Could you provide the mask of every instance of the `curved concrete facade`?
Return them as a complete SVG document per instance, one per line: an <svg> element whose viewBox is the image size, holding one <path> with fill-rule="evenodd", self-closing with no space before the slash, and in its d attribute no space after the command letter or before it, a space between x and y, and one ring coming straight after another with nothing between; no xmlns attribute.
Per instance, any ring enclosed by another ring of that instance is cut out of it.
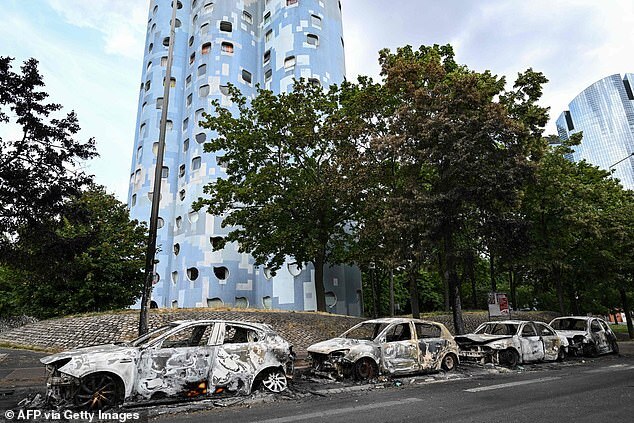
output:
<svg viewBox="0 0 634 423"><path fill-rule="evenodd" d="M591 85L574 98L569 105L569 110L562 113L556 122L557 129L561 139L567 139L574 133L583 132L583 139L580 145L574 147L574 152L569 159L576 161L585 160L605 170L615 169L614 176L619 179L624 187L628 189L634 189L634 95L632 90L634 86L634 74L628 73L623 77L618 74L612 75L602 79Z"/></svg>
<svg viewBox="0 0 634 423"><path fill-rule="evenodd" d="M251 255L238 253L236 245L228 245L224 250L213 252L214 239L227 235L228 229L221 227L221 218L192 211L191 204L203 195L203 185L226 175L215 154L203 153L203 143L214 135L198 126L203 112L211 113L210 101L217 98L223 106L232 107L225 90L228 82L234 84L247 96L254 96L256 83L277 93L289 91L294 78L307 78L325 86L342 82L345 75L341 12L339 0L180 0L176 29L160 209L161 227L158 232L157 272L161 278L154 286L152 300L160 307L215 307L221 305L255 308L270 308L292 310L314 310L316 306L314 287L314 271L309 264L299 270L290 262L273 277L261 267L255 266ZM162 101L171 13L171 0L152 0L149 9L148 26L128 201L132 217L144 221L149 220ZM331 312L358 316L361 312L361 289L360 272L356 268L336 266L325 268L325 283Z"/></svg>

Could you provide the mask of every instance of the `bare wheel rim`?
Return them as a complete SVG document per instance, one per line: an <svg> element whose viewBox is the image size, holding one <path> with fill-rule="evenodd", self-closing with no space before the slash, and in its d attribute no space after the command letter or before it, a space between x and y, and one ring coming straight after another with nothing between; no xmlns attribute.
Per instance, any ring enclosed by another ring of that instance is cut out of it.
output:
<svg viewBox="0 0 634 423"><path fill-rule="evenodd" d="M517 354L512 350L508 349L500 352L500 360L501 364L505 364L511 367L513 367L517 365L519 361L519 358Z"/></svg>
<svg viewBox="0 0 634 423"><path fill-rule="evenodd" d="M452 355L450 354L448 354L444 357L443 362L443 368L448 371L450 371L454 369L455 365L455 361Z"/></svg>
<svg viewBox="0 0 634 423"><path fill-rule="evenodd" d="M265 388L270 391L276 393L283 392L287 387L287 380L285 375L281 371L277 370L274 370L270 372L263 378L262 382Z"/></svg>
<svg viewBox="0 0 634 423"><path fill-rule="evenodd" d="M356 363L356 368L358 378L363 380L367 380L373 377L375 372L374 366L372 364L368 359L362 359Z"/></svg>
<svg viewBox="0 0 634 423"><path fill-rule="evenodd" d="M118 398L118 394L117 383L111 375L104 374L90 376L82 380L81 384L75 396L76 404L81 409L95 410L106 409L115 405Z"/></svg>

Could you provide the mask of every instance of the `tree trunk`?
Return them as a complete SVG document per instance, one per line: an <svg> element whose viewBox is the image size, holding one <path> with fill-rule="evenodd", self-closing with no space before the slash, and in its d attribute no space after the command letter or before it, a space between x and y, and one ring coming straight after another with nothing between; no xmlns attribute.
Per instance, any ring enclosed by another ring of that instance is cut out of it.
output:
<svg viewBox="0 0 634 423"><path fill-rule="evenodd" d="M625 288L621 287L619 289L623 311L625 315L628 329L628 332L630 340L634 340L634 325L632 321L632 317L626 292Z"/></svg>
<svg viewBox="0 0 634 423"><path fill-rule="evenodd" d="M450 309L450 295L448 282L444 275L444 269L445 263L444 265L442 253L438 253L438 269L440 277L443 282L444 296L444 311L449 313Z"/></svg>
<svg viewBox="0 0 634 423"><path fill-rule="evenodd" d="M558 301L561 315L565 315L565 308L563 288L561 270L560 266L555 266L555 281Z"/></svg>
<svg viewBox="0 0 634 423"><path fill-rule="evenodd" d="M492 252L490 252L490 270L491 290L493 292L497 292L497 286L495 274L495 267L494 256Z"/></svg>
<svg viewBox="0 0 634 423"><path fill-rule="evenodd" d="M465 257L464 262L464 272L466 279L470 280L471 290L471 297L472 309L476 310L478 308L477 297L477 290L474 265L475 267L475 260L473 252L468 252Z"/></svg>
<svg viewBox="0 0 634 423"><path fill-rule="evenodd" d="M390 287L389 285L390 291L390 316L394 318L395 312L395 308L394 287L394 279L393 270L394 269L390 268L390 274L389 272L390 282Z"/></svg>
<svg viewBox="0 0 634 423"><path fill-rule="evenodd" d="M514 309L518 309L519 308L516 302L516 283L517 275L514 270L509 271L510 285L510 298Z"/></svg>
<svg viewBox="0 0 634 423"><path fill-rule="evenodd" d="M372 305L373 303L372 316L373 318L377 318L379 314L379 295L376 280L375 269L370 267L369 271L370 277L370 281L372 292Z"/></svg>
<svg viewBox="0 0 634 423"><path fill-rule="evenodd" d="M324 278L324 274L323 270L325 262L325 254L322 254L315 258L314 264L315 270L315 291L317 306L317 311L326 312L325 290L323 278Z"/></svg>
<svg viewBox="0 0 634 423"><path fill-rule="evenodd" d="M413 318L420 318L420 313L418 293L417 280L418 269L417 266L413 266L410 270L409 275L409 285L410 297L411 309Z"/></svg>
<svg viewBox="0 0 634 423"><path fill-rule="evenodd" d="M444 244L445 270L444 275L448 285L454 326L454 331L456 335L463 334L465 333L464 323L462 315L460 292L460 284L456 268L456 262L452 236L450 233L445 235Z"/></svg>

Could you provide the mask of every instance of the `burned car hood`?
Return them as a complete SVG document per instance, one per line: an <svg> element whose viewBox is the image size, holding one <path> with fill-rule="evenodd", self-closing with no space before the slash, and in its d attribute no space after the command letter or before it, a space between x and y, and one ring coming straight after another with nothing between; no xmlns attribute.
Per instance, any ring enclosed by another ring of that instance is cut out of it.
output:
<svg viewBox="0 0 634 423"><path fill-rule="evenodd" d="M88 355L93 359L96 355L107 354L111 358L118 358L122 356L129 356L131 352L137 351L137 348L122 345L108 344L100 345L76 349L47 356L40 359L40 362L46 365L60 360L76 358L81 356Z"/></svg>
<svg viewBox="0 0 634 423"><path fill-rule="evenodd" d="M514 337L511 335L500 335L478 334L466 334L453 337L459 345L470 344L486 344L495 341L503 339L508 339Z"/></svg>
<svg viewBox="0 0 634 423"><path fill-rule="evenodd" d="M350 350L362 346L375 348L377 345L374 341L340 338L334 338L329 340L323 341L312 345L307 348L307 351L312 353L327 354L340 350Z"/></svg>
<svg viewBox="0 0 634 423"><path fill-rule="evenodd" d="M582 330L556 330L556 333L561 336L563 336L567 338L572 338L579 335L584 336L588 333L587 332Z"/></svg>

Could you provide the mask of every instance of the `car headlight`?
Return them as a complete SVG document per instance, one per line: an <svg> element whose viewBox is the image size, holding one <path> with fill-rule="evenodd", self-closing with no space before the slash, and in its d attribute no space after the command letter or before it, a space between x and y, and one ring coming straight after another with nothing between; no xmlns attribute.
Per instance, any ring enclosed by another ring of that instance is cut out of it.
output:
<svg viewBox="0 0 634 423"><path fill-rule="evenodd" d="M488 345L494 349L505 349L507 346L507 344L503 342L494 342Z"/></svg>

